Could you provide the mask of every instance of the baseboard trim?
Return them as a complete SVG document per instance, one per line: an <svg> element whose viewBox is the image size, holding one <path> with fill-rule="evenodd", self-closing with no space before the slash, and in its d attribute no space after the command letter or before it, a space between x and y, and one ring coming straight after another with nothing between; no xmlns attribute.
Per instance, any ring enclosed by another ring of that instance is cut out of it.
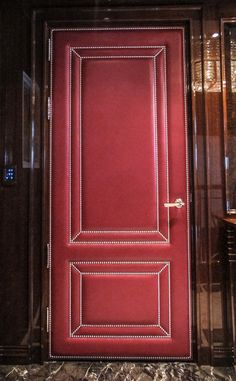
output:
<svg viewBox="0 0 236 381"><path fill-rule="evenodd" d="M0 346L0 362L1 364L18 363L26 363L30 361L30 350L29 346L25 345L20 345L16 346Z"/></svg>

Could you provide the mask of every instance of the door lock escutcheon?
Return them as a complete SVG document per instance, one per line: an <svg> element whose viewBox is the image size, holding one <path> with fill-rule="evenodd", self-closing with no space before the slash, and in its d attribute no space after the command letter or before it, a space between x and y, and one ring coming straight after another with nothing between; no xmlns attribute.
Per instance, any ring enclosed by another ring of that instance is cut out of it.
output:
<svg viewBox="0 0 236 381"><path fill-rule="evenodd" d="M169 208L174 207L178 208L182 208L185 204L181 198L179 198L175 200L176 201L172 203L166 202L168 203L164 203L164 207Z"/></svg>

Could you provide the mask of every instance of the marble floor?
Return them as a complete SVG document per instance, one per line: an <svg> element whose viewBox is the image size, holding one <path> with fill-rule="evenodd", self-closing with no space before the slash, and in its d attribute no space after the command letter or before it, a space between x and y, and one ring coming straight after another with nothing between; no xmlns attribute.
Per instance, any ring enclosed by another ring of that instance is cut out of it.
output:
<svg viewBox="0 0 236 381"><path fill-rule="evenodd" d="M4 365L0 366L0 380L19 381L23 380L48 381L129 381L151 381L153 380L172 381L236 381L235 368L216 368L208 366L202 366L200 367L195 364L185 363L146 363L142 362L138 363L130 362L48 362L41 365L36 364L26 365Z"/></svg>

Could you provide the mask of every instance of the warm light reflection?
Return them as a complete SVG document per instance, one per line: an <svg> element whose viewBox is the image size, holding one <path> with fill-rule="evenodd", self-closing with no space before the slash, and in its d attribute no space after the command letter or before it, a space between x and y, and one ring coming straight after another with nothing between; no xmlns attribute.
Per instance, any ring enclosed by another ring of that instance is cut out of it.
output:
<svg viewBox="0 0 236 381"><path fill-rule="evenodd" d="M204 45L204 90L208 92L221 92L221 84L220 61L220 50L219 37L219 33L213 33L211 38L205 40ZM201 75L202 70L200 61L195 62L195 78L194 91L198 92L202 91L202 73ZM236 66L235 69L236 71Z"/></svg>
<svg viewBox="0 0 236 381"><path fill-rule="evenodd" d="M236 41L235 39L231 39L230 42L230 53L231 71L231 90L232 92L236 92Z"/></svg>
<svg viewBox="0 0 236 381"><path fill-rule="evenodd" d="M204 54L204 66L205 80L204 87L205 91L212 92L220 92L221 90L221 86L220 63L220 48L219 39L215 39L220 35L218 33L214 33L211 39L206 40Z"/></svg>

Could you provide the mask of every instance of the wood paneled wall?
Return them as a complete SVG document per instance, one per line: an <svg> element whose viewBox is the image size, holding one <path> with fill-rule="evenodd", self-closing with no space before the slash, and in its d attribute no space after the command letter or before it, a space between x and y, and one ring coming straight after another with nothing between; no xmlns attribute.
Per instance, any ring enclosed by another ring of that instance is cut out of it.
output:
<svg viewBox="0 0 236 381"><path fill-rule="evenodd" d="M194 330L195 360L202 364L223 365L233 361L229 311L224 310L224 298L228 296L223 291L224 278L222 272L219 217L225 214L225 200L223 156L223 132L220 41L220 22L222 17L236 17L235 1L175 1L113 0L94 1L38 0L1 1L0 16L0 105L0 167L13 164L17 166L17 184L10 186L0 185L0 213L1 217L0 240L0 293L1 297L0 356L2 362L35 362L46 358L45 307L47 297L43 279L45 278L45 242L41 239L44 224L42 211L45 145L43 105L45 92L44 71L44 42L43 29L45 20L63 18L64 10L60 12L60 7L65 8L69 16L73 14L74 20L81 17L81 9L86 6L95 23L100 7L112 9L116 7L125 15L125 7L129 7L135 11L136 7L144 7L153 16L159 13L159 19L168 20L168 7L173 11L175 7L180 19L188 25L189 64L187 69L189 73L189 102L191 151L193 175L193 219L192 230L194 239L193 262L193 292L195 296L194 311ZM23 129L22 100L22 89L23 71L32 79L35 72L36 83L37 105L33 112L31 123ZM22 130L29 143L29 168L23 167ZM35 164L34 155L38 149L40 154L40 161ZM213 77L209 70L213 62L216 68Z"/></svg>

